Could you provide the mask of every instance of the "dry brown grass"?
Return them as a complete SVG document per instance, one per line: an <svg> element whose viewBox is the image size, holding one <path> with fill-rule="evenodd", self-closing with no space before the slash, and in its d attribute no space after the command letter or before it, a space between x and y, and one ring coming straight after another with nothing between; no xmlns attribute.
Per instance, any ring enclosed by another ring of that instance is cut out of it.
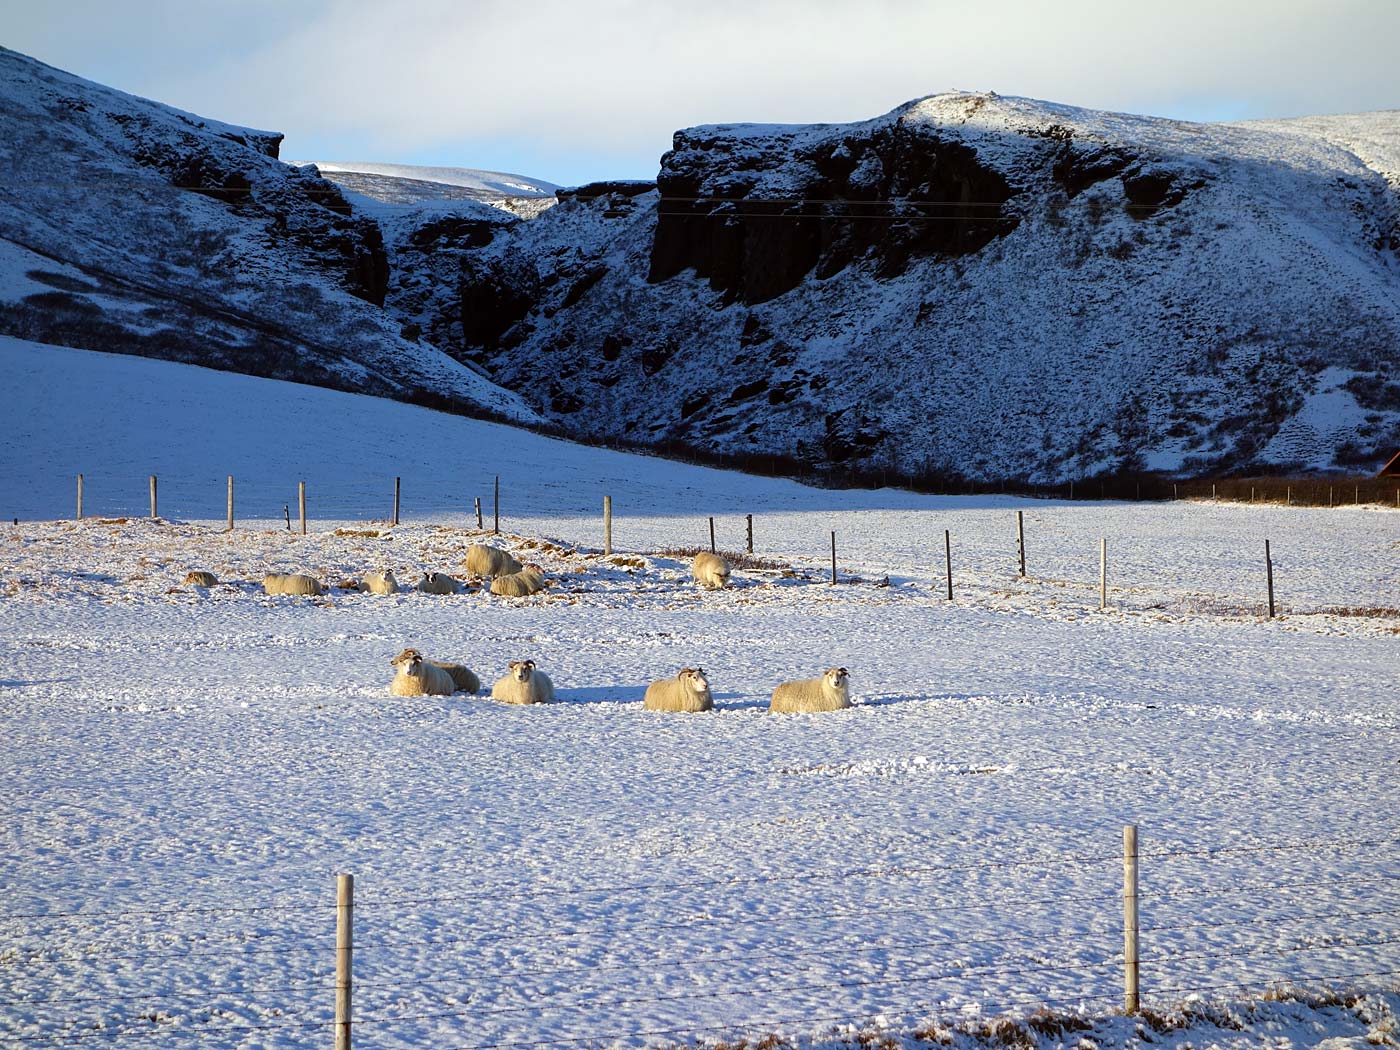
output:
<svg viewBox="0 0 1400 1050"><path fill-rule="evenodd" d="M369 538L371 539L382 538L386 535L385 531L373 529L365 530L338 528L334 531L334 535L338 537L359 538Z"/></svg>
<svg viewBox="0 0 1400 1050"><path fill-rule="evenodd" d="M1320 608L1317 610L1317 614L1345 617L1395 619L1400 619L1400 608L1377 606L1340 606Z"/></svg>

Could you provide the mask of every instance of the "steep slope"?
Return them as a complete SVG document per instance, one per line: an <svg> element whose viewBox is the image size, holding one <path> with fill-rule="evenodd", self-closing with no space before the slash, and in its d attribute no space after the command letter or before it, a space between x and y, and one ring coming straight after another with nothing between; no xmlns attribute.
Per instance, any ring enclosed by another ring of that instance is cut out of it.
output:
<svg viewBox="0 0 1400 1050"><path fill-rule="evenodd" d="M984 93L922 98L877 119L852 125L700 127L678 132L655 185L621 184L561 192L561 205L468 253L461 296L439 301L469 319L464 333L474 361L578 433L850 468L1047 482L1123 469L1199 470L1370 464L1400 444L1400 386L1391 379L1400 345L1400 205L1386 151L1400 121L1395 113L1268 126L1203 125L1088 111Z"/></svg>
<svg viewBox="0 0 1400 1050"><path fill-rule="evenodd" d="M348 190L385 203L416 204L431 201L452 201L469 200L490 205L523 217L533 217L554 204L557 185L520 175L464 168L389 164L369 162L319 162L312 162L323 177Z"/></svg>
<svg viewBox="0 0 1400 1050"><path fill-rule="evenodd" d="M30 339L194 362L231 370L525 419L537 418L523 402L429 344L403 337L396 321L381 309L390 280L388 257L377 222L354 211L339 189L310 170L291 167L276 160L281 136L211 121L82 80L11 51L0 49L0 322L0 331Z"/></svg>

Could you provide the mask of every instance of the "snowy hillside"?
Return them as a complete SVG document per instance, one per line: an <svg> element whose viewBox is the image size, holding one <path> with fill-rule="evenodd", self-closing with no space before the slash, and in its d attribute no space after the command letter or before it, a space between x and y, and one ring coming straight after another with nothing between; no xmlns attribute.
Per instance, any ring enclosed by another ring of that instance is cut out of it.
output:
<svg viewBox="0 0 1400 1050"><path fill-rule="evenodd" d="M0 383L16 404L38 404L62 389L64 412L0 413L0 773L6 788L0 832L0 1038L28 1045L63 1043L290 1050L323 1040L332 998L334 874L354 873L355 1042L376 1047L670 1046L778 1032L803 1049L1003 1050L1384 1048L1396 1029L1396 703L1400 514L1395 509L1064 502L826 490L579 446L390 401L176 364L0 339ZM406 645L469 664L489 685L513 659L532 658L554 678L558 702L522 710L473 696L390 698L391 657ZM426 570L463 573L466 545L489 538L542 565L552 585L533 599L499 599L474 580L464 594L371 596L340 585L386 567L410 584ZM1122 1017L1122 824L1141 827L1144 1018ZM825 715L769 716L772 685L835 664L850 668L854 707ZM697 591L678 547L705 546L713 513L722 549L742 551L749 513L758 554L723 592ZM691 717L643 711L646 684L698 663L709 673L717 709ZM266 571L313 571L331 587L319 598L266 597L256 583ZM469 508L501 474L504 536L477 533ZM1263 539L1272 538L1281 618L1263 616ZM309 534L286 529L280 512L308 482ZM614 496L616 555L600 552L602 494ZM1098 609L1098 537L1109 543L1108 608ZM1025 515L1029 574L1016 573L1014 511ZM956 598L943 592L943 529L951 530ZM144 518L147 473L160 475L161 519ZM72 521L74 473L85 473L88 518ZM226 475L237 480L237 527L224 531ZM840 535L840 585L827 582L830 529ZM393 477L403 476L403 524L388 524ZM216 587L185 584L189 569L214 572Z"/></svg>
<svg viewBox="0 0 1400 1050"><path fill-rule="evenodd" d="M312 162L324 178L348 190L390 204L415 204L429 201L460 200L478 201L523 217L533 218L555 203L556 185L518 175L464 168L383 164L364 162L319 162Z"/></svg>
<svg viewBox="0 0 1400 1050"><path fill-rule="evenodd" d="M640 187L564 195L560 206L478 252L464 296L482 300L484 314L467 334L479 364L571 428L585 433L916 474L1061 480L1121 469L1368 468L1400 447L1400 387L1393 379L1400 348L1400 190L1394 182L1397 112L1262 125L1205 125L1097 112L987 94L946 94L918 100L875 120L849 125L724 125L679 131L652 193Z"/></svg>
<svg viewBox="0 0 1400 1050"><path fill-rule="evenodd" d="M381 308L390 277L382 235L375 221L355 213L338 188L313 173L277 161L280 136L210 121L85 81L0 48L0 314L0 331L29 338L176 360L523 419L536 418L524 403L432 345L402 335L401 325Z"/></svg>

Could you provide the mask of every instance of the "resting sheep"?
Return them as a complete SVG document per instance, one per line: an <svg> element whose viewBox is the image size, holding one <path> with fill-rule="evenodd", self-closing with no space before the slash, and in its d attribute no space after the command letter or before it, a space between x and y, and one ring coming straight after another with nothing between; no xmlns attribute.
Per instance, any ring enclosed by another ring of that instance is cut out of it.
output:
<svg viewBox="0 0 1400 1050"><path fill-rule="evenodd" d="M474 694L480 690L480 682L478 676L468 668L459 664L434 660L429 660L425 662L447 672L452 679L457 691L467 692Z"/></svg>
<svg viewBox="0 0 1400 1050"><path fill-rule="evenodd" d="M480 576L502 576L519 572L521 568L520 562L507 552L491 546L478 544L469 548L464 560L467 572Z"/></svg>
<svg viewBox="0 0 1400 1050"><path fill-rule="evenodd" d="M211 572L195 570L197 571L190 571L184 579L182 585L187 586L194 586L207 588L216 586L218 582L217 578Z"/></svg>
<svg viewBox="0 0 1400 1050"><path fill-rule="evenodd" d="M491 699L510 704L524 704L545 703L553 700L554 696L552 682L546 674L536 669L534 660L509 661L509 673L494 684L491 695Z"/></svg>
<svg viewBox="0 0 1400 1050"><path fill-rule="evenodd" d="M718 589L727 585L731 570L726 560L717 554L709 552L700 552L695 555L692 564L692 573L697 584L704 589Z"/></svg>
<svg viewBox="0 0 1400 1050"><path fill-rule="evenodd" d="M831 711L849 708L848 671L844 668L831 668L820 678L785 682L778 685L773 691L770 703L770 711L776 713L806 713Z"/></svg>
<svg viewBox="0 0 1400 1050"><path fill-rule="evenodd" d="M495 577L490 586L491 593L502 596L515 597L525 597L544 589L545 581L542 572L538 567L530 565L515 573Z"/></svg>
<svg viewBox="0 0 1400 1050"><path fill-rule="evenodd" d="M438 595L457 594L462 592L463 586L458 580L446 574L437 572L425 572L416 587L419 592Z"/></svg>
<svg viewBox="0 0 1400 1050"><path fill-rule="evenodd" d="M271 595L320 595L327 592L317 578L303 574L267 574L263 580L263 587L266 594Z"/></svg>
<svg viewBox="0 0 1400 1050"><path fill-rule="evenodd" d="M679 672L675 678L656 681L648 686L644 699L644 709L652 711L681 712L693 713L713 710L714 704L708 681L702 668L685 668Z"/></svg>
<svg viewBox="0 0 1400 1050"><path fill-rule="evenodd" d="M390 662L398 670L390 685L390 695L402 697L433 696L449 696L457 689L453 675L447 670L432 662L425 661L418 649L406 648Z"/></svg>
<svg viewBox="0 0 1400 1050"><path fill-rule="evenodd" d="M397 593L399 588L392 569L367 574L359 584L357 590L378 595L392 595Z"/></svg>

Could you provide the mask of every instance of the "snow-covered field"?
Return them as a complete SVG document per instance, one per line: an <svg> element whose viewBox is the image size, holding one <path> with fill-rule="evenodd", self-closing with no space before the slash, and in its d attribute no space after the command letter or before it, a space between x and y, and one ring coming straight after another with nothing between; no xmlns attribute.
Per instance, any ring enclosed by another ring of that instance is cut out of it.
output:
<svg viewBox="0 0 1400 1050"><path fill-rule="evenodd" d="M1157 1007L1293 977L1388 989L1400 968L1396 747L1400 742L1400 514L1389 508L1314 510L1191 503L1126 505L828 491L576 446L389 402L176 365L2 341L0 378L13 404L46 408L0 419L0 530L0 721L5 822L0 835L0 1042L302 1047L324 1042L332 999L335 873L356 874L356 1038L361 1046L459 1047L562 1041L638 1044L727 1035L735 1024L816 1036L843 1020L903 1031L1049 1006L1103 1017L1122 995L1121 825L1142 828L1143 994ZM312 571L332 585L374 568L455 570L476 533L468 508L500 475L506 541L549 570L550 591L518 602L484 594L265 598L254 582L266 571ZM511 710L478 698L391 700L389 658L407 644L499 677L507 660L530 656L555 678L560 704ZM1394 995L1346 1011L1263 1003L1238 1032L1200 1022L1159 1038L1174 1045L1314 1045L1325 1037L1389 1041ZM742 551L746 513L764 564L725 593L695 592L674 549L707 545L711 513L723 548ZM828 716L768 716L771 686L837 663L850 668L856 707ZM646 682L699 663L710 673L719 710L699 717L650 715L639 704ZM1273 546L1280 618L1264 618L1263 539ZM281 516L308 481L309 535L287 532ZM602 495L614 497L616 557L600 555ZM1098 611L1098 538L1109 540L1109 610ZM943 529L953 534L955 600L943 596ZM236 477L239 527L222 532L226 475ZM1025 512L1028 577L1017 577L1015 511ZM190 568L213 570L224 583L206 592L180 585ZM162 521L145 520L148 473L159 475ZM1131 1022L1100 1021L1095 1040L1136 1039ZM394 476L403 477L402 525L387 525ZM89 521L69 519L80 471ZM830 531L837 531L840 585L829 584Z"/></svg>

